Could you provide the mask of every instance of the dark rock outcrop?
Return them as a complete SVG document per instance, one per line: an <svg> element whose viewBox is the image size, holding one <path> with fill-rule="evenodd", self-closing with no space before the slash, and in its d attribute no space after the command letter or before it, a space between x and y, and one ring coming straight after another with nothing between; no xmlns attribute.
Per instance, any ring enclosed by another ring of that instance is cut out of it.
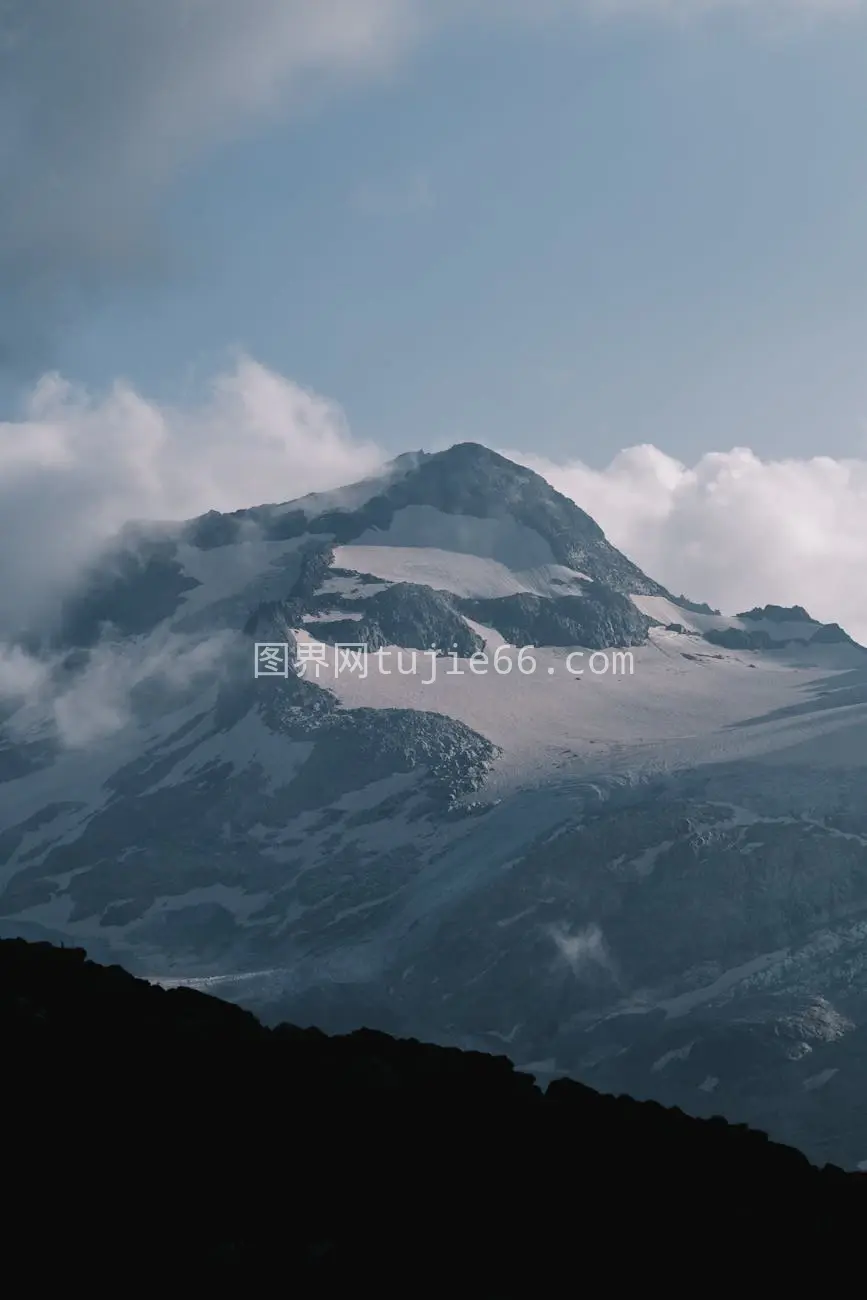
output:
<svg viewBox="0 0 867 1300"><path fill-rule="evenodd" d="M705 602L696 602L689 599L685 595L681 594L673 598L676 605L693 613L702 614L713 616L720 616L721 610L712 607Z"/></svg>
<svg viewBox="0 0 867 1300"><path fill-rule="evenodd" d="M843 644L856 645L852 637L836 622L819 627L811 639L811 644Z"/></svg>
<svg viewBox="0 0 867 1300"><path fill-rule="evenodd" d="M166 990L87 960L84 952L13 940L0 942L0 1034L4 1063L4 1175L8 1207L4 1225L8 1257L27 1260L31 1276L51 1285L85 1272L91 1285L129 1277L203 1283L265 1295L278 1277L289 1294L310 1295L333 1285L374 1285L384 1294L422 1294L433 1284L509 1293L602 1268L611 1283L664 1278L702 1259L718 1283L728 1264L740 1285L762 1264L773 1265L775 1281L820 1269L824 1291L837 1294L867 1208L867 1177L814 1167L795 1150L769 1143L763 1134L716 1119L701 1121L651 1103L601 1095L578 1083L558 1080L544 1094L505 1058L436 1047L364 1030L337 1039L284 1025L269 1030L240 1008L187 989Z"/></svg>
<svg viewBox="0 0 867 1300"><path fill-rule="evenodd" d="M761 620L784 623L791 622L800 622L810 625L817 626L817 620L813 619L802 606L785 607L769 604L762 607L756 607L735 616L742 619Z"/></svg>
<svg viewBox="0 0 867 1300"><path fill-rule="evenodd" d="M819 625L798 606L788 611L775 606L769 606L762 610L757 610L737 616L746 619L765 620L781 623L789 622L803 624L803 635L791 636L785 639L773 636L763 628L741 628L733 627L706 630L704 640L728 649L768 650L781 649L788 645L841 644L857 645L852 638L837 624Z"/></svg>
<svg viewBox="0 0 867 1300"><path fill-rule="evenodd" d="M727 649L768 650L776 648L780 649L785 643L780 640L774 640L765 629L745 629L733 627L706 629L703 639L711 644L720 646Z"/></svg>
<svg viewBox="0 0 867 1300"><path fill-rule="evenodd" d="M458 605L466 615L484 626L492 627L512 645L559 646L580 646L596 650L645 644L652 620L640 612L628 598L599 584L592 583L581 596L543 597L527 593L493 599L461 600Z"/></svg>
<svg viewBox="0 0 867 1300"><path fill-rule="evenodd" d="M325 643L362 644L372 651L390 645L425 651L434 649L442 653L455 653L460 657L469 657L484 647L483 639L470 629L455 607L455 598L446 592L440 592L419 584L402 582L393 584L365 600L351 601L351 608L363 610L361 620L343 619L312 624L308 630Z"/></svg>

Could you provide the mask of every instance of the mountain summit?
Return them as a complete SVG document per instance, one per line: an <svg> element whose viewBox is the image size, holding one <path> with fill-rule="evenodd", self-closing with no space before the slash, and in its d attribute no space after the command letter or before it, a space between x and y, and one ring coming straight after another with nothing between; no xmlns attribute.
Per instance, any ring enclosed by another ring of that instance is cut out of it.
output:
<svg viewBox="0 0 867 1300"><path fill-rule="evenodd" d="M601 528L585 511L553 488L542 476L477 443L461 443L439 453L410 452L389 463L381 474L332 493L315 494L295 502L238 511L229 516L206 516L187 527L186 536L195 546L225 544L240 537L243 526L254 522L270 540L284 540L305 534L327 536L342 545L363 542L372 532L396 545L428 544L452 550L469 539L469 529L454 529L455 517L485 521L470 544L507 549L515 568L529 568L544 563L568 566L622 594L668 595L664 588L646 575L607 541Z"/></svg>
<svg viewBox="0 0 867 1300"><path fill-rule="evenodd" d="M462 443L440 453L422 456L413 470L392 484L385 494L395 509L426 506L451 515L463 515L486 519L509 519L537 534L548 544L552 562L569 566L623 594L636 593L666 595L665 589L643 573L607 541L601 528L585 511L553 488L542 476L477 443Z"/></svg>

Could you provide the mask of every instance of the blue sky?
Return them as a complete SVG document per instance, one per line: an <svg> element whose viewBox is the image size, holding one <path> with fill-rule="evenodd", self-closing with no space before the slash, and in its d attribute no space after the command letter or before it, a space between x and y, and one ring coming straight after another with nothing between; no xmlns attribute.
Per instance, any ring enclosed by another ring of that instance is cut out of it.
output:
<svg viewBox="0 0 867 1300"><path fill-rule="evenodd" d="M867 628L862 576L867 554L867 76L867 0L160 0L122 8L110 0L9 0L0 21L0 544L21 569L6 604L61 570L65 581L128 517L175 517L293 497L359 477L399 451L476 439L532 464L598 519L610 537L662 582L729 609L767 601L806 604L820 616Z"/></svg>
<svg viewBox="0 0 867 1300"><path fill-rule="evenodd" d="M239 138L192 157L159 195L155 221L168 261L155 275L110 282L55 341L51 363L91 386L125 376L153 397L177 399L196 387L236 344L265 364L341 402L356 432L394 450L470 438L603 464L621 447L649 441L680 459L745 443L762 455L858 454L867 440L867 198L865 24L858 16L775 35L726 12L686 25L626 18L592 25L574 18L540 25L457 24L420 44L384 75L263 122L243 122Z"/></svg>

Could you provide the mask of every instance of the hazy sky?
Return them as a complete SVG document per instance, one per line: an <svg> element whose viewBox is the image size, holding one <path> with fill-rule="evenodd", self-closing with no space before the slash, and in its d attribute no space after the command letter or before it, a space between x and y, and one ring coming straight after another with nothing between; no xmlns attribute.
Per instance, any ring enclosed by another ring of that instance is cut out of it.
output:
<svg viewBox="0 0 867 1300"><path fill-rule="evenodd" d="M124 376L153 396L179 397L220 364L231 345L342 403L356 432L394 450L469 437L602 463L625 444L651 442L680 458L744 443L763 455L858 454L867 446L867 156L863 143L867 112L867 6L788 0L557 5L394 0L151 0L141 6L100 0L19 0L23 25L6 46L13 104L2 138L15 186L0 232L6 235L5 286L17 282L18 311L0 333L20 378L49 364L92 386ZM492 19L496 10L543 14L537 23ZM407 25L418 16L444 20L432 29Z"/></svg>
<svg viewBox="0 0 867 1300"><path fill-rule="evenodd" d="M686 576L697 599L824 599L829 618L839 606L822 575L833 561L851 584L867 558L867 184L867 3L855 0L141 0L6 0L0 12L0 503L10 512L1 541L43 522L37 502L71 503L88 542L131 513L180 513L286 498L341 480L398 451L473 439L536 461L665 583ZM744 539L740 521L769 509L781 555L720 559L722 534ZM710 482L729 519L706 530Z"/></svg>

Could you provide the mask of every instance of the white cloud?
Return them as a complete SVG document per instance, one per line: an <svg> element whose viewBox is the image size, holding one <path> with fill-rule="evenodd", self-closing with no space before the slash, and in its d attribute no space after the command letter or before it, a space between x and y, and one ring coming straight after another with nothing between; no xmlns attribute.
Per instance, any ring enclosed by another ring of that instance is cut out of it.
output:
<svg viewBox="0 0 867 1300"><path fill-rule="evenodd" d="M184 519L206 512L288 499L361 479L385 459L377 447L352 439L338 407L245 357L233 369L217 378L202 405L188 409L161 408L121 382L105 395L95 397L54 375L43 377L33 392L23 420L0 423L0 552L4 557L4 582L0 591L0 633L13 633L59 595L126 522L136 519Z"/></svg>
<svg viewBox="0 0 867 1300"><path fill-rule="evenodd" d="M611 953L600 927L595 923L589 924L575 934L570 933L570 927L557 922L547 927L548 933L553 941L560 956L568 965L576 979L581 979L593 968L604 971L616 981L620 982L618 967Z"/></svg>
<svg viewBox="0 0 867 1300"><path fill-rule="evenodd" d="M379 73L412 41L419 13L414 0L149 0L141 5L106 0L7 0L0 14L0 293L16 308L0 324L0 363L38 354L41 328L76 291L137 270L144 261L159 266L160 250L154 246L154 209L161 192L182 167L214 144L233 137L259 119L284 110L296 97Z"/></svg>
<svg viewBox="0 0 867 1300"><path fill-rule="evenodd" d="M6 732L13 740L55 739L68 748L83 748L119 732L134 719L133 697L137 687L157 685L177 693L204 675L213 678L230 662L235 634L223 631L207 639L172 634L151 636L145 642L101 643L90 652L87 662L71 673L63 668L62 655L50 660L32 658L16 648L10 650L0 646L0 705L11 703L15 710L6 723Z"/></svg>
<svg viewBox="0 0 867 1300"><path fill-rule="evenodd" d="M867 644L867 605L863 577L867 562L867 460L821 458L768 461L743 448L705 455L690 468L651 446L640 446L621 451L604 470L594 470L579 462L558 463L507 449L502 453L534 469L598 520L611 541L668 588L731 613L760 604L804 605L820 621L836 622Z"/></svg>
<svg viewBox="0 0 867 1300"><path fill-rule="evenodd" d="M13 701L18 701L38 698L50 680L50 668L48 664L27 654L18 646L9 647L0 644L0 705Z"/></svg>

